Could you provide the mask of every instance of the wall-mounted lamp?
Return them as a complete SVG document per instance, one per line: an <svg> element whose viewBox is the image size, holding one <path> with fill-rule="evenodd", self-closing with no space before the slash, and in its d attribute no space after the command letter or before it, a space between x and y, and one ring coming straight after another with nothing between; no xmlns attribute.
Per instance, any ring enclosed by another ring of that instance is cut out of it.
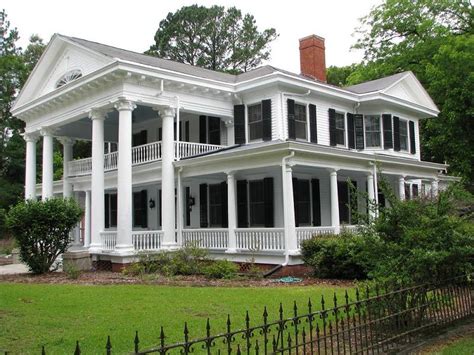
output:
<svg viewBox="0 0 474 355"><path fill-rule="evenodd" d="M195 205L195 198L191 196L189 196L188 201L188 206L191 207Z"/></svg>
<svg viewBox="0 0 474 355"><path fill-rule="evenodd" d="M155 207L155 200L152 198L150 198L149 203L149 207L150 209L154 209Z"/></svg>

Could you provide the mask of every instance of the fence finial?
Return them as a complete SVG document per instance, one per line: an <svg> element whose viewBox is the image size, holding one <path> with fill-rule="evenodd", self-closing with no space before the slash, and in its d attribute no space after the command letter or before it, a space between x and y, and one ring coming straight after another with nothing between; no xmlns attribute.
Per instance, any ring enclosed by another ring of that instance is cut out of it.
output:
<svg viewBox="0 0 474 355"><path fill-rule="evenodd" d="M110 335L107 336L106 350L106 354L109 355L111 354L112 345L111 342Z"/></svg>
<svg viewBox="0 0 474 355"><path fill-rule="evenodd" d="M74 350L74 355L79 355L81 354L80 345L79 347L79 342L77 339L76 343L75 352Z"/></svg>
<svg viewBox="0 0 474 355"><path fill-rule="evenodd" d="M135 353L138 353L139 351L139 341L140 343L139 339L138 332L136 329L136 332L134 340L134 345Z"/></svg>

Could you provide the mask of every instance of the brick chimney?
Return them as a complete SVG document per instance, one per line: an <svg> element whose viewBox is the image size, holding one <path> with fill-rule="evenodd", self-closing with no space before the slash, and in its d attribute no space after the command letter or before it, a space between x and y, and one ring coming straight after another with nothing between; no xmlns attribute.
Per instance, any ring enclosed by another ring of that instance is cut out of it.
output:
<svg viewBox="0 0 474 355"><path fill-rule="evenodd" d="M324 38L314 35L310 35L299 40L300 60L300 64L301 74L326 83L325 47L324 41L325 42Z"/></svg>

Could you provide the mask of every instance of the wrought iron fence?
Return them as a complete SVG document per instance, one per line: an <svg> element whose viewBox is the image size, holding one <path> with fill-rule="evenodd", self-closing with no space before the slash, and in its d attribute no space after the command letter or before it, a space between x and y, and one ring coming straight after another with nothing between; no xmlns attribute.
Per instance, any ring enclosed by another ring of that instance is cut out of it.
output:
<svg viewBox="0 0 474 355"><path fill-rule="evenodd" d="M231 318L227 316L226 332L213 335L210 319L206 322L205 337L192 339L186 322L184 326L183 342L167 344L167 337L162 326L159 332L159 343L154 347L140 350L139 332L135 333L132 353L137 354L318 354L362 354L393 353L404 349L428 332L437 330L458 320L473 316L473 291L472 274L434 283L411 286L387 285L346 292L342 300L338 299L334 293L330 308L322 296L317 310L310 299L303 313L294 302L291 318L286 317L281 303L278 312L278 320L270 321L266 306L263 311L261 323L253 326L248 311L245 317L245 325L243 329L233 330ZM112 354L113 345L109 336L104 350L106 354ZM74 355L81 354L80 345L77 341ZM46 354L44 347L41 354Z"/></svg>

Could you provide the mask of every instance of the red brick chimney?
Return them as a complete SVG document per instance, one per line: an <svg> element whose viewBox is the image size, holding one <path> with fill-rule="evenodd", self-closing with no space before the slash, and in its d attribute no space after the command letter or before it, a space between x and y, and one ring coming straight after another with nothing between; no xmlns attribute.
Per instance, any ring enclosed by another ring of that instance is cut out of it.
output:
<svg viewBox="0 0 474 355"><path fill-rule="evenodd" d="M324 38L314 35L310 35L299 40L300 44L299 46L300 54L300 62L301 74L326 83L325 47Z"/></svg>

